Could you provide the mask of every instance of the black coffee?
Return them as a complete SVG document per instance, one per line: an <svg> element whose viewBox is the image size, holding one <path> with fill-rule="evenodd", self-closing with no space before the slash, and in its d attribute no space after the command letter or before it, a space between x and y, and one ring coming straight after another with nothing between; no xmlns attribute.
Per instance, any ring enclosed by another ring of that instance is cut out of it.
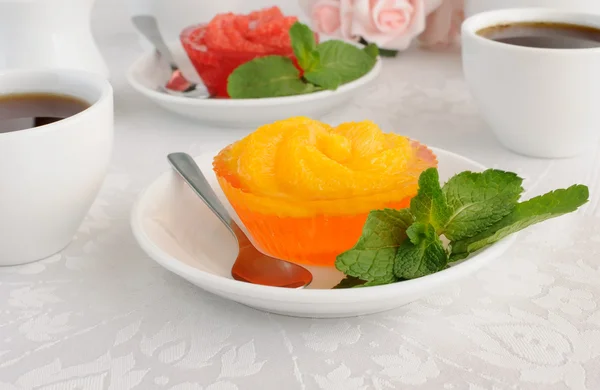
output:
<svg viewBox="0 0 600 390"><path fill-rule="evenodd" d="M600 29L592 27L573 24L546 22L519 22L488 27L478 31L477 34L486 38L499 42L514 45L538 48L561 49L571 49L594 48L600 47Z"/></svg>
<svg viewBox="0 0 600 390"><path fill-rule="evenodd" d="M66 118L76 114L88 108L90 104L80 99L69 96L63 95L44 93L27 93L23 94L11 94L0 96L0 133L16 131L49 124Z"/></svg>

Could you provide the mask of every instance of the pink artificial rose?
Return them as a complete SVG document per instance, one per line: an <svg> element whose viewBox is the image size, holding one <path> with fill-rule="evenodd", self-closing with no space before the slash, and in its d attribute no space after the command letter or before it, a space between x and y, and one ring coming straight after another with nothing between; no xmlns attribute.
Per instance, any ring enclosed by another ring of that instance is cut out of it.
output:
<svg viewBox="0 0 600 390"><path fill-rule="evenodd" d="M419 37L419 41L421 45L428 48L437 49L448 47L458 42L460 36L461 26L465 17L464 10L464 0L444 0L441 6L429 15L427 18L425 31Z"/></svg>
<svg viewBox="0 0 600 390"><path fill-rule="evenodd" d="M357 39L351 35L352 11L352 0L302 0L300 3L310 17L312 27L316 32L331 36L340 37L346 39Z"/></svg>
<svg viewBox="0 0 600 390"><path fill-rule="evenodd" d="M381 48L392 50L404 50L409 46L413 39L422 33L425 29L427 15L437 8L442 0L354 0L353 14L351 31L352 35L362 37L367 41L375 44Z"/></svg>

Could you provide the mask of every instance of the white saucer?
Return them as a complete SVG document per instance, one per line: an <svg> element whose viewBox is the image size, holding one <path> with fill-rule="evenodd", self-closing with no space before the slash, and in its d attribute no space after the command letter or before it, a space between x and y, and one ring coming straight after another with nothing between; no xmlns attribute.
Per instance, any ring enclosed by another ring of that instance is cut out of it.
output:
<svg viewBox="0 0 600 390"><path fill-rule="evenodd" d="M127 76L128 81L133 88L167 110L196 120L207 125L230 128L255 128L263 124L295 116L306 116L317 119L346 104L353 98L360 95L363 90L376 79L380 72L382 64L380 58L369 73L359 79L339 87L336 91L324 91L303 95L286 97L255 99L196 99L173 96L155 90L162 80L166 80L164 72L165 67L160 65L152 51L145 54L130 66ZM189 76L189 62L184 51L176 44L171 44L173 54L179 64L183 64L182 69ZM194 77L188 77L194 82Z"/></svg>
<svg viewBox="0 0 600 390"><path fill-rule="evenodd" d="M353 289L330 289L344 277L334 268L311 267L315 280L308 288L297 290L262 286L235 281L229 273L237 255L237 245L227 230L173 170L162 175L141 194L134 207L131 221L134 234L140 245L153 259L167 269L209 292L257 309L290 316L323 318L354 316L381 312L407 304L453 283L459 283L477 270L503 254L513 244L516 234L460 263L436 274L409 281L382 286ZM479 171L485 169L481 164L444 150L432 148L438 157L441 180L445 181L455 174L464 170ZM235 215L219 187L212 169L212 159L216 152L195 159L205 175L232 215Z"/></svg>

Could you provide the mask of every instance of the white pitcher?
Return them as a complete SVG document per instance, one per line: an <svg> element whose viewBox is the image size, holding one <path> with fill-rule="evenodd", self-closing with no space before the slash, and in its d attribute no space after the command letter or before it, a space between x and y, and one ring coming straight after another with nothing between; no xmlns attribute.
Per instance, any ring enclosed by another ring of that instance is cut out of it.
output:
<svg viewBox="0 0 600 390"><path fill-rule="evenodd" d="M0 69L53 68L81 69L108 77L108 69L101 55L91 34L90 17L94 0L0 0Z"/></svg>

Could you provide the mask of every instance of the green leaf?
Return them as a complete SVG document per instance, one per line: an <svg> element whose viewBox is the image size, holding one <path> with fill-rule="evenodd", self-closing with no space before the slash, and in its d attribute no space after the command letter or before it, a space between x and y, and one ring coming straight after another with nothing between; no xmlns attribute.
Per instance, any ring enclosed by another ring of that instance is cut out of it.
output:
<svg viewBox="0 0 600 390"><path fill-rule="evenodd" d="M398 248L406 238L406 230L414 221L408 209L397 210L385 209L370 212L363 229L361 237L353 248L337 256L335 264L337 269L347 275L363 280L380 284L390 283L397 280L394 275L394 261Z"/></svg>
<svg viewBox="0 0 600 390"><path fill-rule="evenodd" d="M394 273L397 278L402 279L413 279L432 274L440 271L446 268L448 264L448 256L443 244L437 234L434 226L430 224L422 224L416 223L420 226L412 232L420 236L419 240L406 240L399 248L396 255L394 267Z"/></svg>
<svg viewBox="0 0 600 390"><path fill-rule="evenodd" d="M310 71L316 68L319 64L320 53L316 50L317 46L314 33L308 26L299 22L295 22L292 26L289 31L292 47L295 55L301 68L305 71Z"/></svg>
<svg viewBox="0 0 600 390"><path fill-rule="evenodd" d="M370 287L384 285L389 284L388 282L384 282L379 280L374 280L376 281L370 281L365 283L361 285L357 285L352 288L355 288ZM401 280L397 279L394 281L397 282Z"/></svg>
<svg viewBox="0 0 600 390"><path fill-rule="evenodd" d="M372 58L377 59L377 58L379 54L379 48L374 44L369 44L363 48L363 52L364 51L372 57Z"/></svg>
<svg viewBox="0 0 600 390"><path fill-rule="evenodd" d="M450 240L459 240L473 236L481 232L507 215L514 209L523 191L522 184L523 179L519 177L514 173L497 170L489 169L481 173L465 171L454 176L444 185L443 190L446 200L452 211L444 229L445 236Z"/></svg>
<svg viewBox="0 0 600 390"><path fill-rule="evenodd" d="M362 37L359 39L359 43L364 44L362 45L368 46L372 45L378 48L378 54L382 57L396 57L399 52L398 50L383 49L378 47L374 44L370 43L363 38Z"/></svg>
<svg viewBox="0 0 600 390"><path fill-rule="evenodd" d="M406 233L409 239L414 245L418 245L421 241L423 237L424 236L428 225L424 224L425 223L416 222L411 225L406 231Z"/></svg>
<svg viewBox="0 0 600 390"><path fill-rule="evenodd" d="M430 168L421 173L419 180L419 187L417 195L411 200L410 209L415 218L416 222L420 222L426 224L431 224L438 231L444 228L448 220L452 213L450 208L446 201L444 194L440 185L438 172L436 168Z"/></svg>
<svg viewBox="0 0 600 390"><path fill-rule="evenodd" d="M399 51L397 50L383 49L379 48L379 55L383 57L393 58L397 56L399 53Z"/></svg>
<svg viewBox="0 0 600 390"><path fill-rule="evenodd" d="M352 288L364 285L366 281L360 279L352 276L345 276L347 277L340 281L337 285L332 288L335 289L341 289Z"/></svg>
<svg viewBox="0 0 600 390"><path fill-rule="evenodd" d="M575 211L588 201L589 195L588 187L583 185L575 185L568 188L554 191L518 204L511 213L481 233L473 237L451 243L451 261L457 261L466 257L470 254L497 242L513 233L517 232L537 223Z"/></svg>
<svg viewBox="0 0 600 390"><path fill-rule="evenodd" d="M343 84L342 77L337 71L333 69L323 68L318 68L318 69L304 74L304 78L308 81L323 88L329 90L336 90L339 86Z"/></svg>
<svg viewBox="0 0 600 390"><path fill-rule="evenodd" d="M318 89L314 86L303 81L300 77L299 71L294 65L290 58L279 56L267 56L265 57L257 58L241 65L230 74L227 87L229 96L234 99L243 99L273 97L296 95L313 92Z"/></svg>
<svg viewBox="0 0 600 390"><path fill-rule="evenodd" d="M336 40L332 40L321 43L317 46L317 50L320 56L320 62L318 67L309 71L304 73L304 78L310 82L325 89L335 90L341 85L355 80L365 75L372 69L377 60L363 50L351 44Z"/></svg>
<svg viewBox="0 0 600 390"><path fill-rule="evenodd" d="M341 289L356 288L369 287L382 285L389 284L386 282L381 282L377 281L365 282L366 281L350 276L348 276L335 286L334 285L333 289Z"/></svg>

